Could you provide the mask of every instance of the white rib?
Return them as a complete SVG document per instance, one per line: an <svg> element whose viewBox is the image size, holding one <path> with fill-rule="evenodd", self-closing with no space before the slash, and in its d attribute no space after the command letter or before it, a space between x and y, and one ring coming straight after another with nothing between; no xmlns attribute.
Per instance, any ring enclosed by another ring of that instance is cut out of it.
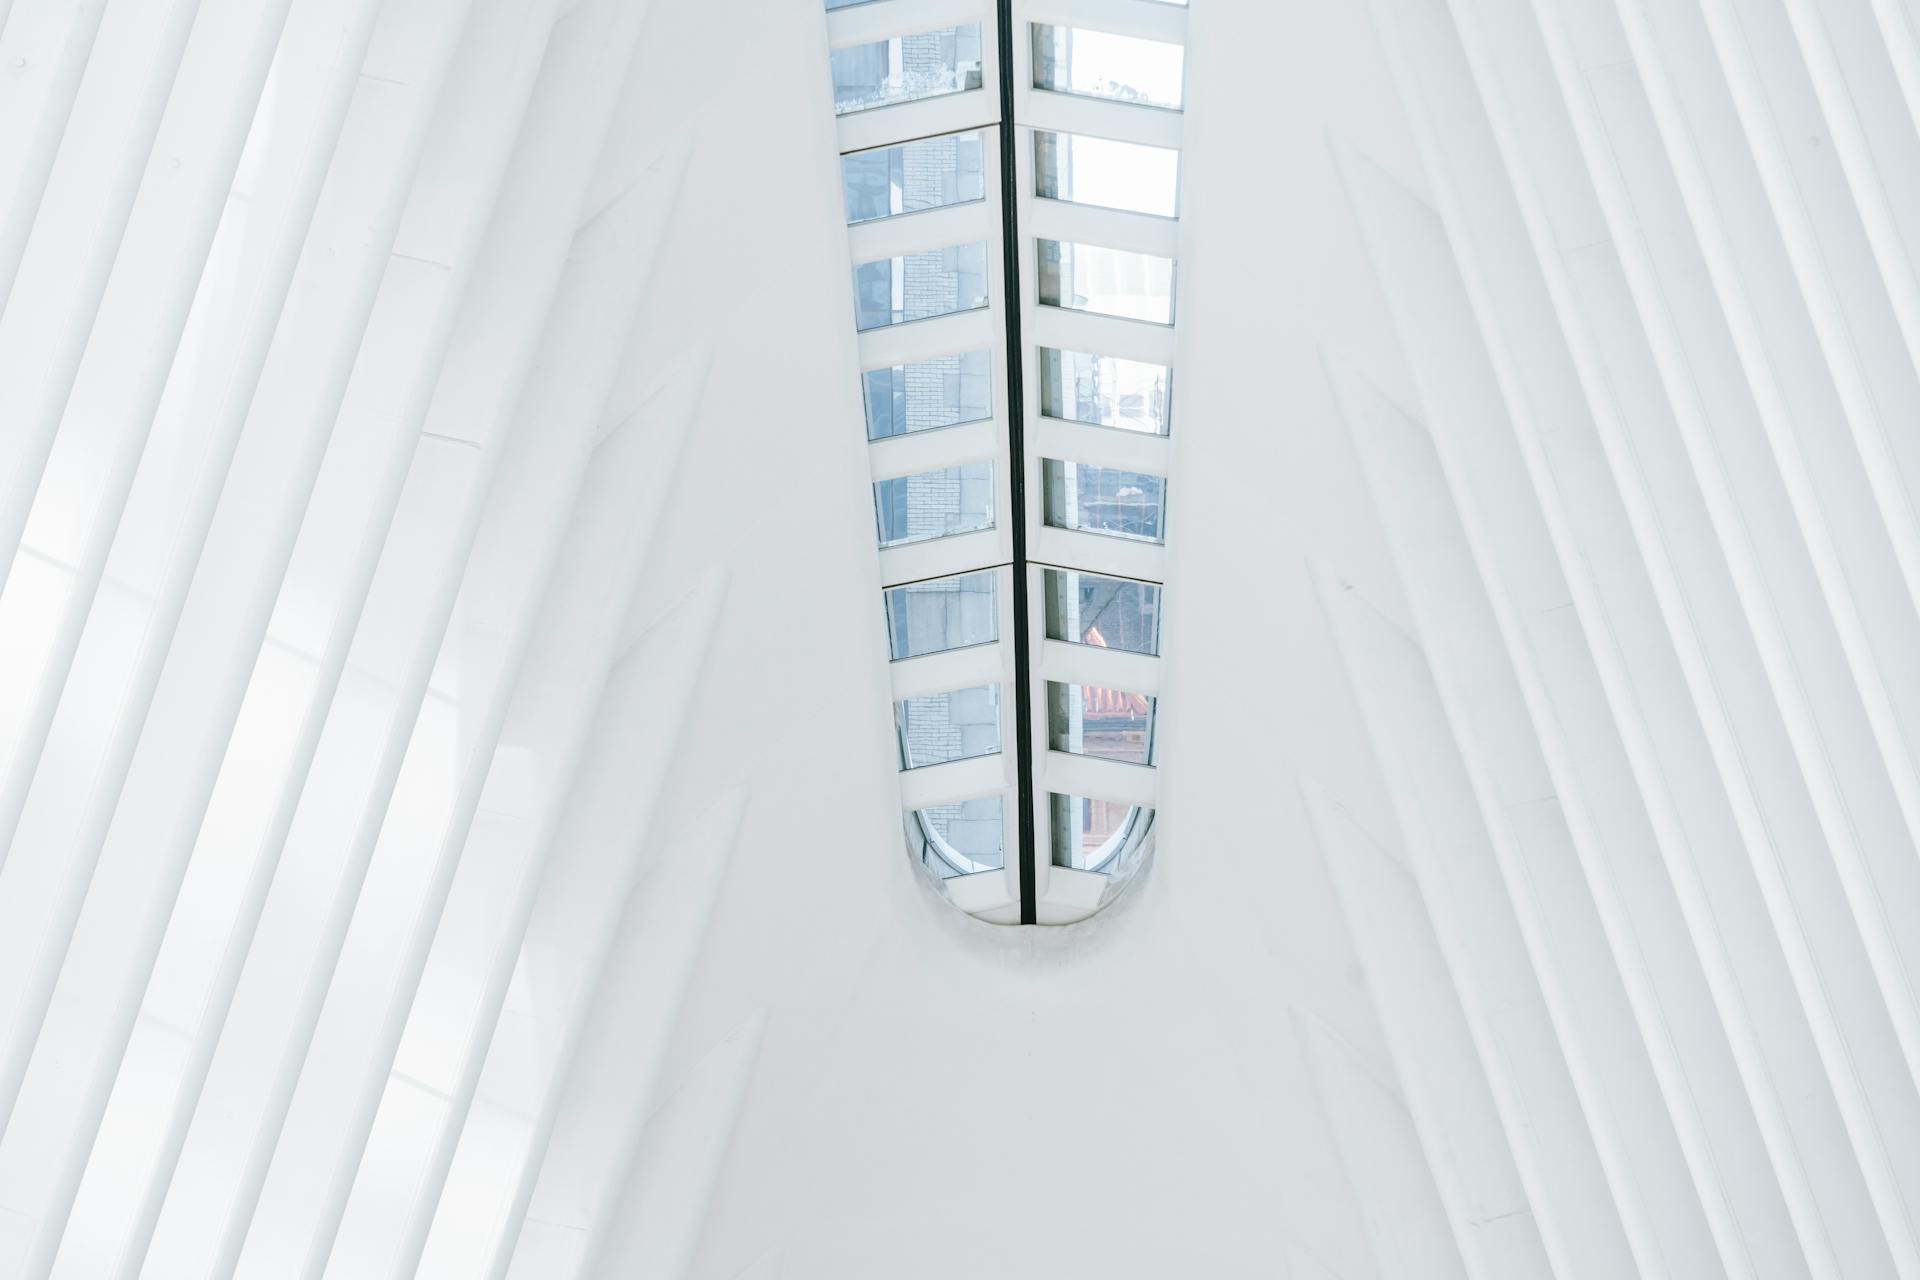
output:
<svg viewBox="0 0 1920 1280"><path fill-rule="evenodd" d="M1317 570L1316 585L1383 770L1403 840L1457 990L1554 1276L1571 1277L1631 1274L1632 1253L1612 1200L1555 1027L1564 1010L1549 1010L1533 959L1539 938L1521 927L1504 866L1485 854L1489 838L1471 801L1470 783L1424 652L1350 584L1337 584Z"/></svg>
<svg viewBox="0 0 1920 1280"><path fill-rule="evenodd" d="M107 56L88 60L96 81L127 77L139 88L128 120L117 119L110 107L82 113L68 127L70 154L76 156L65 189L52 189L40 202L42 274L53 278L22 278L32 262L16 271L0 323L0 387L16 388L0 400L0 415L15 425L0 440L0 590L8 582L24 528L108 286L201 0L172 0L153 30L112 31ZM19 804L9 783L0 793L0 836L10 839ZM114 16L137 28L139 16L154 19L152 8L120 6ZM43 290L48 296L40 307L22 304ZM37 378L26 375L32 365L40 368Z"/></svg>
<svg viewBox="0 0 1920 1280"><path fill-rule="evenodd" d="M1615 1L1703 254L1798 525L1885 764L1908 823L1910 837L1920 837L1920 783L1883 686L1875 657L1795 437L1789 411L1777 383L1706 178L1637 0ZM1813 709L1757 565L1736 572L1745 604L1808 787L1910 1071L1920 1078L1920 1003L1892 938L1891 923L1865 857ZM1920 1248L1909 1222L1900 1233L1903 1263L1920 1275ZM1753 556L1742 535L1727 527L1735 545L1728 555L1737 564Z"/></svg>
<svg viewBox="0 0 1920 1280"><path fill-rule="evenodd" d="M234 1082L226 1113L196 1124L212 1144L215 1123L247 1123L237 1102L267 1086L270 1096L254 1101L270 1115L292 1081L273 1073L274 1038L295 1034L318 995L289 1010L284 979L299 989L299 977L248 963L272 887L279 883L281 909L304 919L307 901L326 901L356 875L373 833L323 834L326 823L377 810L398 766L398 751L379 750L406 705L422 696L424 662L391 654L388 636L411 620L418 634L431 634L451 592L439 574L439 598L422 598L412 565L444 563L443 551L459 542L459 495L436 481L468 474L478 450L473 442L424 438L414 459L419 472L400 525L389 535L408 475L409 454L454 331L458 308L506 161L512 128L525 102L545 42L530 41L522 16L490 3L464 36L477 57L459 60L452 93L442 99L428 156L474 143L475 164L426 186L416 183L389 271L341 416L371 420L387 438L372 494L357 460L339 454L340 471L320 482L344 509L309 525L316 541L297 549L287 583L326 592L338 611L315 628L307 619L305 593L284 590L270 635L312 635L323 655L305 684L299 741L287 744L275 808L264 819L254 871L234 923L183 1090L179 1134L153 1172L163 1194L180 1150L193 1157L186 1127L211 1071ZM184 1202L171 1230L161 1214L155 1239L187 1250L196 1260L154 1261L153 1266L218 1266L199 1252L218 1240L229 1263L241 1241L215 1223L194 1222ZM268 949L306 973L342 927L339 911L314 939L281 930L282 915L269 912ZM248 1141L254 1152L244 1168L223 1167L218 1175L235 1182L227 1200L197 1202L232 1224L231 1205L251 1196L270 1148ZM258 973L256 993L267 1007L232 1024L228 1013L247 968ZM365 696L386 704L386 716L365 724L350 723L345 713ZM228 1024L254 1041L257 1051L229 1045L223 1073L214 1056ZM281 857L302 810L310 819L297 830L316 862ZM366 529L358 544L330 541L337 521ZM382 621L382 632L355 646L362 611ZM338 695L351 654L357 674L344 700ZM378 683L382 665L413 690ZM379 565L397 566L375 581ZM355 850L345 866L334 857Z"/></svg>
<svg viewBox="0 0 1920 1280"><path fill-rule="evenodd" d="M458 699L407 703L383 749L400 753L395 774L355 839L368 841L347 882L309 992L314 998L280 1060L283 1089L256 1144L259 1180L237 1204L231 1228L245 1234L238 1265L248 1272L298 1272L319 1273L379 1094L383 1011L414 982L461 848L460 772L483 773L488 755L488 735L515 675L511 648L503 653L482 626L450 630L459 602L471 592L519 597L533 588L473 560L484 516L515 509L514 486L530 483L542 469L511 461L520 450L553 447L551 424L517 420L514 411L550 308L638 22L630 5L583 9L557 30L547 50L465 305L476 323L457 334L425 425L428 439L465 431L482 442L472 508L447 561L445 614L437 613L409 676L423 697L429 686L459 689ZM533 440L517 440L509 427L533 428ZM504 494L494 484L504 464L510 479ZM440 859L420 856L420 849L445 848Z"/></svg>
<svg viewBox="0 0 1920 1280"><path fill-rule="evenodd" d="M69 121L105 10L105 3L75 7L45 4L31 6L13 23L8 5L0 5L0 64L24 61L33 74L10 77L0 91L0 119L15 121L33 117L33 128L0 131L0 286L0 300L9 297ZM35 87L41 88L37 103L28 96Z"/></svg>
<svg viewBox="0 0 1920 1280"><path fill-rule="evenodd" d="M766 1013L757 1011L695 1066L692 1078L648 1120L644 1133L638 1134L612 1186L620 1190L623 1212L602 1213L596 1220L576 1276L612 1279L631 1275L685 1280L692 1264L713 1192L723 1166L728 1140L744 1103L766 1025Z"/></svg>
<svg viewBox="0 0 1920 1280"><path fill-rule="evenodd" d="M1555 501L1543 505L1604 685L1658 839L1658 844L1717 1009L1801 1243L1815 1275L1839 1274L1777 1087L1771 1077L1701 873L1689 849L1686 831L1658 765L1654 738L1637 704L1633 682L1576 538ZM1501 100L1498 80L1489 68L1482 30L1463 5L1456 4L1464 41L1550 298L1602 441L1621 483L1621 497L1657 594L1671 603L1670 614L1686 626L1651 506L1632 454L1622 441L1611 393L1602 375L1549 224L1510 127L1511 109ZM1530 421L1517 421L1519 440L1537 491L1544 497L1558 488L1542 442Z"/></svg>
<svg viewBox="0 0 1920 1280"><path fill-rule="evenodd" d="M462 871L486 884L504 876L510 883L515 852L537 877L540 840L555 819L551 808L565 792L565 777L577 765L585 723L568 723L563 707L583 721L609 665L638 566L674 473L671 453L654 458L643 486L630 478L623 510L633 522L619 542L596 547L595 556L613 577L587 601L588 614L569 630L570 659L556 668L567 673L564 694L551 689L540 677L554 670L541 652L523 673L522 661L538 619L558 617L567 598L554 588L526 596L523 614L508 631L506 682L481 720L444 848L407 947L387 946L368 961L398 970L393 994L380 1023L361 1028L370 1050L350 1112L332 1139L339 1151L330 1159L316 1153L309 1176L331 1167L332 1177L305 1263L311 1275L326 1266L358 1175L383 1188L381 1209L393 1216L405 1209L392 1187L412 1187L391 1114L385 1130L378 1125L384 1098L444 1085L443 1076L412 1060L395 1063L423 975L449 924L443 913ZM555 470L569 497L555 502L550 494L518 506L521 519L534 512L555 523L533 537L507 523L497 553L510 561L530 557L542 583L551 576L560 535L559 517L574 507L597 417L589 413L558 421L537 402L525 416L537 428L528 451L552 454L543 464L529 458L519 465L529 474ZM523 685L542 689L542 705L530 728L508 731L517 753L545 743L554 762L552 790L544 797L502 795L497 769L510 778L518 774L495 759L492 748L510 719L514 688ZM351 1224L346 1245L353 1275L376 1268L379 1259L355 1252L361 1243ZM468 839L464 831L478 809L492 827L485 841ZM459 853L464 842L479 846L472 867ZM565 325L554 336L575 337ZM490 776L496 788L490 800L486 788ZM417 1129L406 1141L420 1141Z"/></svg>
<svg viewBox="0 0 1920 1280"><path fill-rule="evenodd" d="M94 792L86 794L86 820L70 858L77 868L96 864L123 796L123 788L191 582L201 563L204 543L275 328L273 320L281 313L370 32L375 6L363 3L355 13L335 14L336 44L316 43L316 60L327 73L314 86L322 101L297 103L312 132L309 146L286 149L287 161L297 166L275 229L266 239L269 258L254 275L262 289L239 319L243 344L215 407L218 438L208 443L208 457L177 543L169 556L155 614L138 635L140 644L120 717L114 721ZM116 1047L103 1053L91 1045L75 1055L81 1060L98 1062L79 1118L53 1104L29 1107L36 1128L48 1127L51 1119L72 1127L64 1155L51 1162L60 1173L48 1180L46 1152L34 1161L53 1196L32 1265L50 1265L107 1098L129 1024L121 1020L116 1028L100 1028ZM47 988L34 994L31 1009L43 1015L53 998L52 981L65 959L73 934L50 931L34 977ZM132 992L103 992L72 995L85 1008L131 1007ZM58 1036L40 1036L34 1052L56 1058L69 1051ZM65 903L59 921L79 924L78 875L74 876L76 897ZM122 877L92 886L95 899L122 889ZM0 1145L0 1164L4 1164L16 1127L8 1126L8 1143ZM128 914L141 912L143 897L125 899ZM32 1023L37 1035L46 1019L42 1015ZM80 1014L61 1020L69 1027Z"/></svg>
<svg viewBox="0 0 1920 1280"><path fill-rule="evenodd" d="M554 878L536 908L519 960L523 975L542 950L558 963L539 993L562 1012L562 1038L547 1070L509 1095L496 1092L496 1104L517 1118L515 1139L488 1178L505 1193L500 1230L485 1237L481 1270L452 1269L454 1235L467 1229L459 1201L447 1201L438 1209L422 1267L422 1276L486 1276L494 1280L525 1269L539 1251L533 1238L545 1229L585 1241L614 1186L609 1178L651 1106L702 941L709 927L748 799L744 790L725 799L662 851L659 869L640 881L634 857L612 877ZM607 983L624 958L626 970L647 979L616 1004ZM506 1062L519 1047L500 1028L489 1051ZM596 896L601 900L584 932L569 927ZM533 1029L522 1023L513 1039L523 1040Z"/></svg>
<svg viewBox="0 0 1920 1280"><path fill-rule="evenodd" d="M1557 12L1547 0L1534 0L1534 8L1609 228L1617 244L1632 294L1723 553L1776 694L1784 693L1781 710L1787 712L1794 686L1748 537L1703 419L1703 410L1642 240L1642 233L1624 193L1614 157ZM1890 1246L1911 1257L1912 1247L1876 1121L1826 991L1825 983L1735 736L1715 700L1701 698L1700 709L1777 932L1864 1172ZM1692 629L1668 617L1684 663L1700 674L1689 679L1697 694L1714 687L1710 664L1698 650ZM1805 721L1797 740L1806 747Z"/></svg>
<svg viewBox="0 0 1920 1280"><path fill-rule="evenodd" d="M1488 1080L1481 1072L1453 977L1414 879L1394 855L1376 845L1350 812L1310 778L1301 780L1303 799L1350 933L1356 943L1411 1117L1468 1274L1478 1280L1526 1280L1553 1272L1511 1153L1500 1139L1500 1120Z"/></svg>
<svg viewBox="0 0 1920 1280"><path fill-rule="evenodd" d="M1743 123L1837 385L1846 404L1849 425L1911 599L1920 605L1920 520L1863 377L1803 203L1786 162L1783 138L1765 109L1765 99L1740 34L1740 21L1722 0L1708 0L1704 6ZM1822 19L1805 0L1785 0L1809 73L1914 369L1920 372L1920 279L1895 221L1889 199ZM1907 789L1914 786L1910 759L1907 778L1894 777L1904 805L1911 805Z"/></svg>

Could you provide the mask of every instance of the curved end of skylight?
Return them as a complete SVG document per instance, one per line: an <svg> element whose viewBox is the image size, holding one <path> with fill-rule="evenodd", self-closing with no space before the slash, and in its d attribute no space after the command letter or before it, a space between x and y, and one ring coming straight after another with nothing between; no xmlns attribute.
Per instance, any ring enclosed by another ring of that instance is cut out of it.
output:
<svg viewBox="0 0 1920 1280"><path fill-rule="evenodd" d="M1143 806L1051 793L1045 797L1048 821L1045 839L1054 859L1038 870L1036 924L1063 925L1085 919L1117 900L1150 863L1156 839L1155 811ZM1007 795L997 793L906 811L904 822L906 854L937 891L957 908L991 923L1021 923L1021 903L1007 852L1017 840Z"/></svg>
<svg viewBox="0 0 1920 1280"><path fill-rule="evenodd" d="M906 855L953 906L990 923L1070 924L1117 899L1150 861L1155 845L1161 613L1173 390L1185 13L1180 5L1117 5L1104 31L1098 3L1075 8L1075 27L1048 23L1015 0L1009 30L988 0L958 0L935 11L909 0L825 0L858 350L858 410L869 453Z"/></svg>

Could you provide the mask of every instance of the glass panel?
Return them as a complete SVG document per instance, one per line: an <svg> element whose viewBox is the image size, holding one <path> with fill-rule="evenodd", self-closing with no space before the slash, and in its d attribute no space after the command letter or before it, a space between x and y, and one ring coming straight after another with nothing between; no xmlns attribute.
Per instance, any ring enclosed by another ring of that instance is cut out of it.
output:
<svg viewBox="0 0 1920 1280"><path fill-rule="evenodd" d="M989 569L955 576L921 581L884 591L891 657L898 660L991 642L997 639L997 571Z"/></svg>
<svg viewBox="0 0 1920 1280"><path fill-rule="evenodd" d="M1000 753L1001 743L998 685L984 685L895 701L896 722L902 769L912 769Z"/></svg>
<svg viewBox="0 0 1920 1280"><path fill-rule="evenodd" d="M1173 322L1174 260L1165 257L1098 246L1042 239L1036 241L1039 272L1039 300L1042 304L1163 324Z"/></svg>
<svg viewBox="0 0 1920 1280"><path fill-rule="evenodd" d="M968 422L990 419L993 412L993 390L988 351L979 350L866 371L862 377L869 440L876 440Z"/></svg>
<svg viewBox="0 0 1920 1280"><path fill-rule="evenodd" d="M871 3L875 0L825 0L825 8L830 11L866 3ZM1184 4L1187 0L1167 0L1167 2Z"/></svg>
<svg viewBox="0 0 1920 1280"><path fill-rule="evenodd" d="M1032 25L1033 87L1146 105L1178 109L1182 106L1184 49L1181 45L1099 31L1037 23Z"/></svg>
<svg viewBox="0 0 1920 1280"><path fill-rule="evenodd" d="M1033 131L1036 194L1042 197L1166 217L1177 214L1178 150L1045 130Z"/></svg>
<svg viewBox="0 0 1920 1280"><path fill-rule="evenodd" d="M843 185L849 225L984 198L983 135L978 131L917 140L900 145L852 153L843 157Z"/></svg>
<svg viewBox="0 0 1920 1280"><path fill-rule="evenodd" d="M1050 459L1043 459L1045 523L1051 526L1155 542L1162 542L1165 499L1165 478L1149 474Z"/></svg>
<svg viewBox="0 0 1920 1280"><path fill-rule="evenodd" d="M1050 819L1051 859L1053 865L1112 874L1131 869L1151 829L1155 811L1119 802L1050 793Z"/></svg>
<svg viewBox="0 0 1920 1280"><path fill-rule="evenodd" d="M982 461L878 482L874 485L879 543L883 548L993 527L993 479L991 462Z"/></svg>
<svg viewBox="0 0 1920 1280"><path fill-rule="evenodd" d="M940 879L1005 868L1004 797L989 796L907 813L905 822L908 853Z"/></svg>
<svg viewBox="0 0 1920 1280"><path fill-rule="evenodd" d="M1158 655L1161 588L1155 584L1091 574L1075 570L1047 568L1044 579L1046 634L1051 639L1149 655Z"/></svg>
<svg viewBox="0 0 1920 1280"><path fill-rule="evenodd" d="M1156 698L1146 694L1104 687L1048 681L1049 746L1052 750L1139 765L1152 764Z"/></svg>
<svg viewBox="0 0 1920 1280"><path fill-rule="evenodd" d="M980 88L982 84L981 31L977 23L903 36L832 50L831 61L836 115Z"/></svg>
<svg viewBox="0 0 1920 1280"><path fill-rule="evenodd" d="M988 259L986 242L976 242L858 264L854 269L856 328L861 331L987 306Z"/></svg>
<svg viewBox="0 0 1920 1280"><path fill-rule="evenodd" d="M1044 416L1160 435L1169 433L1171 370L1165 366L1115 357L1040 347L1041 407Z"/></svg>

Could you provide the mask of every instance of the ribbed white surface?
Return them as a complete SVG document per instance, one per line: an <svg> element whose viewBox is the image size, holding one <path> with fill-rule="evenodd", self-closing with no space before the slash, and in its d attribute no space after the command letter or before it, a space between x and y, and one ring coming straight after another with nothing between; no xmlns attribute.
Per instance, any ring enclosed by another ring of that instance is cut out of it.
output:
<svg viewBox="0 0 1920 1280"><path fill-rule="evenodd" d="M1401 373L1329 351L1325 368L1395 561L1411 622L1327 565L1320 596L1381 763L1426 919L1400 914L1451 974L1470 1039L1445 1050L1490 1088L1506 1150L1466 1152L1459 1100L1410 1082L1406 1095L1470 1274L1540 1274L1539 1249L1556 1275L1920 1276L1920 1013L1912 973L1920 958L1919 616L1915 611L1916 363L1898 318L1911 309L1913 209L1894 198L1920 169L1920 136L1893 86L1913 38L1899 7L1851 0L1376 0L1371 10L1427 183L1417 190L1335 138L1345 190L1394 325L1414 396L1384 391ZM1404 1080L1436 1070L1399 1019L1426 974L1405 966L1423 950L1370 924L1387 870L1335 797L1315 787L1308 798ZM1480 1197L1516 1175L1524 1195L1494 1233ZM1496 867L1499 893L1470 888Z"/></svg>
<svg viewBox="0 0 1920 1280"><path fill-rule="evenodd" d="M711 348L637 349L646 284L686 169L686 148L630 126L629 88L649 5L628 0L186 0L156 4L23 2L1 11L0 322L0 819L0 1276L505 1274L554 1168L547 1143L622 911L648 865L664 786L726 594L717 574L677 603L637 608L642 572L708 377ZM659 1063L718 882L702 870L645 934L667 968L647 979L660 1011L633 1065ZM725 1132L677 1138L717 1161ZM610 1158L631 1163L638 1122ZM725 868L726 819L708 869Z"/></svg>

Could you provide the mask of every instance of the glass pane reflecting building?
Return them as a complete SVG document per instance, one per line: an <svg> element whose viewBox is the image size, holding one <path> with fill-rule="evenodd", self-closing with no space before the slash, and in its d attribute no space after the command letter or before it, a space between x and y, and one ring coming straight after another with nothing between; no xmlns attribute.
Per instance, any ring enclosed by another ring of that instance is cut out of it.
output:
<svg viewBox="0 0 1920 1280"><path fill-rule="evenodd" d="M884 592L891 658L899 660L992 642L998 638L998 571L990 569L948 577L924 580L888 589Z"/></svg>
<svg viewBox="0 0 1920 1280"><path fill-rule="evenodd" d="M1044 518L1048 526L1153 542L1164 540L1165 482L1162 477L1125 470L1045 458L1043 462Z"/></svg>
<svg viewBox="0 0 1920 1280"><path fill-rule="evenodd" d="M983 199L985 192L983 134L976 130L848 154L842 160L844 197L849 225Z"/></svg>
<svg viewBox="0 0 1920 1280"><path fill-rule="evenodd" d="M907 847L911 857L939 880L1000 870L1005 868L1005 799L996 794L908 812L905 821Z"/></svg>
<svg viewBox="0 0 1920 1280"><path fill-rule="evenodd" d="M1049 746L1052 750L1139 765L1152 764L1155 699L1147 694L1099 686L1048 681Z"/></svg>
<svg viewBox="0 0 1920 1280"><path fill-rule="evenodd" d="M1152 825L1153 810L1125 802L1053 793L1049 798L1051 845L1054 865L1115 875L1124 874L1131 860L1143 849Z"/></svg>
<svg viewBox="0 0 1920 1280"><path fill-rule="evenodd" d="M988 306L988 252L984 242L952 246L858 264L854 270L856 329L864 331Z"/></svg>
<svg viewBox="0 0 1920 1280"><path fill-rule="evenodd" d="M989 352L981 349L865 371L861 378L868 439L877 440L953 425L990 419L993 414L993 387Z"/></svg>
<svg viewBox="0 0 1920 1280"><path fill-rule="evenodd" d="M877 482L874 487L879 544L888 547L991 528L994 524L992 463L978 462Z"/></svg>
<svg viewBox="0 0 1920 1280"><path fill-rule="evenodd" d="M1166 366L1102 355L1039 347L1036 374L1040 381L1040 404L1043 415L1059 419L1162 435L1169 433L1171 413L1171 370Z"/></svg>
<svg viewBox="0 0 1920 1280"><path fill-rule="evenodd" d="M835 113L845 114L982 88L981 29L977 22L832 50L831 57Z"/></svg>
<svg viewBox="0 0 1920 1280"><path fill-rule="evenodd" d="M1035 22L1032 26L1032 87L1150 106L1177 109L1183 106L1184 49L1181 45L1107 32Z"/></svg>
<svg viewBox="0 0 1920 1280"><path fill-rule="evenodd" d="M1095 245L1040 239L1036 245L1038 299L1044 305L1169 325L1174 319L1174 262L1171 258Z"/></svg>
<svg viewBox="0 0 1920 1280"><path fill-rule="evenodd" d="M1048 568L1044 572L1045 634L1049 639L1154 656L1159 652L1161 586L1154 584L1065 569Z"/></svg>
<svg viewBox="0 0 1920 1280"><path fill-rule="evenodd" d="M1039 197L1165 217L1177 214L1179 152L1173 149L1042 129L1033 130L1034 188Z"/></svg>
<svg viewBox="0 0 1920 1280"><path fill-rule="evenodd" d="M895 702L896 725L902 768L909 770L997 753L1001 750L999 685L984 685L907 698Z"/></svg>

